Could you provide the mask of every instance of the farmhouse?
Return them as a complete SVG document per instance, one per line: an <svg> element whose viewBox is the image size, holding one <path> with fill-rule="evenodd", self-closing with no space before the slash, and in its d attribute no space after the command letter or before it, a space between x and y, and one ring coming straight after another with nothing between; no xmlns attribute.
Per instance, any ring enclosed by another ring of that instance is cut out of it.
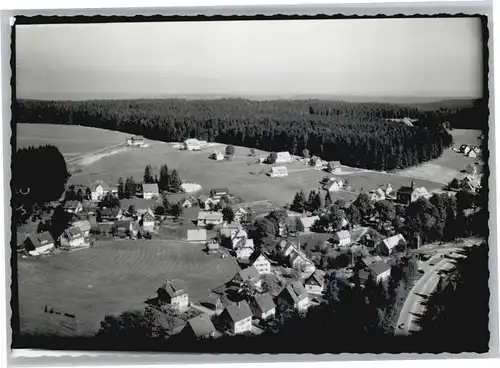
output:
<svg viewBox="0 0 500 368"><path fill-rule="evenodd" d="M217 201L210 197L205 195L201 195L198 199L198 201L200 208L205 209L209 209L214 205L218 202Z"/></svg>
<svg viewBox="0 0 500 368"><path fill-rule="evenodd" d="M360 262L363 268L365 268L376 262L382 261L382 257L378 256L366 256L361 259Z"/></svg>
<svg viewBox="0 0 500 368"><path fill-rule="evenodd" d="M185 199L185 200L181 202L181 206L184 208L191 208L193 204L191 200L187 199Z"/></svg>
<svg viewBox="0 0 500 368"><path fill-rule="evenodd" d="M293 159L289 152L285 151L281 152L277 152L276 154L276 158L277 159L273 160L273 154L271 154L267 157L266 161L267 161L270 163L284 163L291 162L294 160Z"/></svg>
<svg viewBox="0 0 500 368"><path fill-rule="evenodd" d="M74 200L69 200L71 201L66 201L64 205L64 208L66 212L76 214L82 211L82 203L78 201Z"/></svg>
<svg viewBox="0 0 500 368"><path fill-rule="evenodd" d="M132 220L128 219L129 220L122 220L116 221L114 225L114 229L119 236L137 236L139 229L138 223Z"/></svg>
<svg viewBox="0 0 500 368"><path fill-rule="evenodd" d="M71 227L63 232L63 233L60 240L61 244L61 246L68 247L74 247L83 246L84 244L84 235L78 227Z"/></svg>
<svg viewBox="0 0 500 368"><path fill-rule="evenodd" d="M284 239L279 245L281 252L282 256L288 260L289 266L301 272L314 272L315 268L314 264L292 243L288 243Z"/></svg>
<svg viewBox="0 0 500 368"><path fill-rule="evenodd" d="M327 165L327 171L331 173L336 173L341 172L341 165L339 161L329 161Z"/></svg>
<svg viewBox="0 0 500 368"><path fill-rule="evenodd" d="M249 259L250 257L254 252L255 248L254 243L252 239L243 239L238 245L235 252L238 260L241 260L245 261Z"/></svg>
<svg viewBox="0 0 500 368"><path fill-rule="evenodd" d="M221 316L226 322L229 326L230 331L234 334L240 334L252 331L252 313L250 307L246 301L242 301L237 303L228 305L225 309Z"/></svg>
<svg viewBox="0 0 500 368"><path fill-rule="evenodd" d="M149 231L154 231L155 225L155 216L152 210L148 208L146 212L141 216L141 219L140 224L144 230Z"/></svg>
<svg viewBox="0 0 500 368"><path fill-rule="evenodd" d="M467 190L474 192L478 190L481 186L480 183L478 179L469 175L466 175L462 180L460 183L460 187Z"/></svg>
<svg viewBox="0 0 500 368"><path fill-rule="evenodd" d="M233 222L231 223L224 223L219 229L219 235L222 237L232 239L234 235L238 233L241 229L241 226L237 223Z"/></svg>
<svg viewBox="0 0 500 368"><path fill-rule="evenodd" d="M116 208L104 208L100 211L100 215L101 221L113 221L120 220L123 216L122 211L120 208L114 207Z"/></svg>
<svg viewBox="0 0 500 368"><path fill-rule="evenodd" d="M220 225L223 221L223 217L222 213L218 212L206 211L201 211L198 213L197 222L197 226L200 227L204 227L208 225Z"/></svg>
<svg viewBox="0 0 500 368"><path fill-rule="evenodd" d="M463 153L466 155L468 155L471 150L471 146L468 145L467 144L463 150Z"/></svg>
<svg viewBox="0 0 500 368"><path fill-rule="evenodd" d="M127 139L126 144L129 146L143 146L144 144L144 140L142 137L134 136Z"/></svg>
<svg viewBox="0 0 500 368"><path fill-rule="evenodd" d="M307 310L310 302L309 297L303 285L299 282L295 282L286 286L277 297L277 304L285 307L286 308L291 308L296 310L301 311Z"/></svg>
<svg viewBox="0 0 500 368"><path fill-rule="evenodd" d="M334 192L338 191L343 188L343 184L344 184L342 179L330 178L330 180L325 184L324 189L330 192Z"/></svg>
<svg viewBox="0 0 500 368"><path fill-rule="evenodd" d="M401 241L405 241L404 237L400 234L399 234L392 236L381 241L377 246L377 250L379 254L385 255L387 256L391 254L396 250L398 245Z"/></svg>
<svg viewBox="0 0 500 368"><path fill-rule="evenodd" d="M110 192L110 188L107 184L100 180L99 180L95 182L90 186L91 193L91 197L92 201L101 201L105 194L109 193Z"/></svg>
<svg viewBox="0 0 500 368"><path fill-rule="evenodd" d="M414 183L412 179L411 186L401 186L396 195L398 202L400 202L404 204L408 204L410 203L412 198L412 194L414 190Z"/></svg>
<svg viewBox="0 0 500 368"><path fill-rule="evenodd" d="M345 230L343 230L336 232L332 237L333 242L341 246L346 246L350 244L351 242L351 237L349 231Z"/></svg>
<svg viewBox="0 0 500 368"><path fill-rule="evenodd" d="M54 241L50 233L46 231L41 233L30 233L26 238L24 244L24 249L29 252L37 253L42 254L40 253L45 253L54 248Z"/></svg>
<svg viewBox="0 0 500 368"><path fill-rule="evenodd" d="M258 288L260 288L261 284L260 276L259 273L255 267L251 266L239 271L238 271L236 275L234 276L230 282L230 283L239 287L244 283L248 282Z"/></svg>
<svg viewBox="0 0 500 368"><path fill-rule="evenodd" d="M202 303L205 306L209 309L213 311L215 315L219 316L224 310L227 305L233 304L232 300L231 302L224 294L222 295L210 295L207 299L207 301Z"/></svg>
<svg viewBox="0 0 500 368"><path fill-rule="evenodd" d="M234 221L238 223L243 223L249 220L250 212L244 208L243 207L239 207L234 213L235 217L234 216Z"/></svg>
<svg viewBox="0 0 500 368"><path fill-rule="evenodd" d="M86 220L81 220L73 223L72 226L79 228L85 237L89 236L91 225L90 221Z"/></svg>
<svg viewBox="0 0 500 368"><path fill-rule="evenodd" d="M477 156L477 152L476 154L475 150L471 149L468 154L467 156L469 157L476 158Z"/></svg>
<svg viewBox="0 0 500 368"><path fill-rule="evenodd" d="M431 195L433 194L429 193L425 187L420 187L414 189L411 195L411 202L414 202L420 198L424 198L428 199L433 196Z"/></svg>
<svg viewBox="0 0 500 368"><path fill-rule="evenodd" d="M324 273L324 272L319 270L315 270L313 274L306 279L305 284L305 289L308 293L317 294L322 294L325 288Z"/></svg>
<svg viewBox="0 0 500 368"><path fill-rule="evenodd" d="M155 184L144 184L142 185L143 189L143 198L146 199L150 199L155 198L159 196L159 191L158 184L154 183Z"/></svg>
<svg viewBox="0 0 500 368"><path fill-rule="evenodd" d="M320 219L319 216L312 216L308 217L304 217L300 218L297 224L298 226L298 231L306 232L310 232L311 228L314 224L314 223Z"/></svg>
<svg viewBox="0 0 500 368"><path fill-rule="evenodd" d="M157 290L158 300L160 304L170 304L173 308L177 309L182 310L187 308L189 303L187 289L185 284L183 280L177 279L169 280L164 284Z"/></svg>
<svg viewBox="0 0 500 368"><path fill-rule="evenodd" d="M276 307L275 303L273 302L273 298L267 293L264 294L256 295L251 298L250 303L250 307L254 316L263 320L267 319L275 315Z"/></svg>
<svg viewBox="0 0 500 368"><path fill-rule="evenodd" d="M217 201L221 199L222 197L230 195L229 194L229 190L226 188L215 188L210 191L210 197L215 200Z"/></svg>
<svg viewBox="0 0 500 368"><path fill-rule="evenodd" d="M191 243L206 243L207 241L207 233L206 229L188 229L187 232L187 241Z"/></svg>
<svg viewBox="0 0 500 368"><path fill-rule="evenodd" d="M240 229L231 236L231 248L234 249L240 247L246 243L244 242L248 239L248 235L246 231L240 228ZM253 245L253 240L252 243Z"/></svg>
<svg viewBox="0 0 500 368"><path fill-rule="evenodd" d="M276 167L272 167L270 173L269 171L269 176L273 178L278 177L284 177L288 176L288 172L287 167L283 166L274 166Z"/></svg>
<svg viewBox="0 0 500 368"><path fill-rule="evenodd" d="M320 157L314 156L310 159L310 165L316 170L322 170L324 165L322 160Z"/></svg>
<svg viewBox="0 0 500 368"><path fill-rule="evenodd" d="M215 151L217 152L213 152L209 157L211 159L216 161L220 161L224 160L224 155L219 151Z"/></svg>
<svg viewBox="0 0 500 368"><path fill-rule="evenodd" d="M210 318L207 314L202 314L188 320L184 328L181 332L183 336L198 339L202 339L212 337L216 334L216 330Z"/></svg>
<svg viewBox="0 0 500 368"><path fill-rule="evenodd" d="M249 259L251 265L256 268L259 274L260 275L267 274L271 273L271 262L268 257L264 253L259 250L258 250L254 252L253 252Z"/></svg>
<svg viewBox="0 0 500 368"><path fill-rule="evenodd" d="M384 191L380 188L378 188L378 189L370 191L369 195L369 199L374 202L380 201L386 199L386 195Z"/></svg>
<svg viewBox="0 0 500 368"><path fill-rule="evenodd" d="M190 151L196 151L200 150L202 146L202 142L201 142L194 138L189 138L191 139L186 139L184 142L184 149Z"/></svg>
<svg viewBox="0 0 500 368"><path fill-rule="evenodd" d="M374 263L359 271L358 275L360 282L364 284L368 279L370 274L372 275L376 283L383 281L390 277L391 273L391 267L382 261L378 261Z"/></svg>

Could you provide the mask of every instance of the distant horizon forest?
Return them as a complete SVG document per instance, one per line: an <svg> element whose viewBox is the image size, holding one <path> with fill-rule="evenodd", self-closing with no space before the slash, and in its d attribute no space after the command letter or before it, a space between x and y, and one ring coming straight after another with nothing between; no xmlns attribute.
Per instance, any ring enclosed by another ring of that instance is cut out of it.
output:
<svg viewBox="0 0 500 368"><path fill-rule="evenodd" d="M362 168L388 171L407 168L438 157L454 142L447 128L474 129L483 129L487 126L488 109L486 99L474 100L467 104L449 103L424 103L416 106L379 103L365 103L312 100L276 100L262 101L239 99L197 100L163 99L63 101L35 100L17 100L14 111L16 123L42 123L76 125L100 128L144 136L148 139L170 142L179 142L192 138L259 149L272 152L287 151L299 155L305 149L325 160L338 160L343 164ZM411 127L401 122L394 122L386 120L406 118L418 119Z"/></svg>

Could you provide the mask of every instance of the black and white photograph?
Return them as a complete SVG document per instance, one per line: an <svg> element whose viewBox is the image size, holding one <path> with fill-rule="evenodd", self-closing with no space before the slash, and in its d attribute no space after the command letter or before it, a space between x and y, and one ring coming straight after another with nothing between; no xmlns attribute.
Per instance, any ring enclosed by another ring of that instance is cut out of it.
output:
<svg viewBox="0 0 500 368"><path fill-rule="evenodd" d="M11 188L12 347L58 350L212 353L488 353L490 340L489 250L490 245L489 150L488 21L485 15L441 15L427 16L302 16L204 17L19 17L12 26L12 131Z"/></svg>

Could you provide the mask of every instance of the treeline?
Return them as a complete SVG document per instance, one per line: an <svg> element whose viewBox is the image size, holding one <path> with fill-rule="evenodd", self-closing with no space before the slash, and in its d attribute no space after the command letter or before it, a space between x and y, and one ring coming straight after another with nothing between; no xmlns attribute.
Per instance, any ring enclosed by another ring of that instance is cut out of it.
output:
<svg viewBox="0 0 500 368"><path fill-rule="evenodd" d="M219 100L122 100L62 101L18 100L15 111L16 121L23 123L43 123L81 125L121 131L163 141L182 141L188 138L195 138L229 144L238 145L270 151L289 151L296 154L307 148L312 155L319 156L326 160L338 160L347 165L371 169L390 170L409 167L437 157L452 143L452 138L443 126L443 121L448 121L451 127L460 125L472 118L471 126L477 128L484 116L484 105L479 102L467 107L453 107L431 111L402 106L383 104L366 104L309 100L293 101L252 101L240 99L223 99ZM418 118L419 122L412 127L400 122L390 122L385 119L403 117Z"/></svg>

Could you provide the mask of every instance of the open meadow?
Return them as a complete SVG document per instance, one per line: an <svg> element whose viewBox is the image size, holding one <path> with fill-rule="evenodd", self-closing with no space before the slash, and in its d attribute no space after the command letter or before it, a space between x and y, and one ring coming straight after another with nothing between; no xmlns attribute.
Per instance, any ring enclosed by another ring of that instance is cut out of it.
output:
<svg viewBox="0 0 500 368"><path fill-rule="evenodd" d="M88 154L88 160L69 164L72 169L78 168L80 172L74 172L68 183L87 185L98 179L113 184L117 183L119 177L133 176L136 181L141 181L147 163L157 168L166 163L171 171L176 168L182 180L201 184L204 192L208 192L211 188L226 187L235 195L241 198L243 202L270 200L279 205L290 204L296 192L300 190L308 191L319 188L319 181L328 173L314 170L300 162L288 163L289 176L284 178L271 178L265 174L270 170L271 165L257 163L257 158L268 156L267 152L256 150L256 157L249 157L249 148L236 146L234 156L231 161L216 162L207 157L215 150L224 151L225 145L219 145L196 152L179 150L170 143L147 140L148 146L141 148L126 148L102 157L98 155L94 159ZM80 151L92 152L96 147L94 140L98 132L103 132L100 140L103 146L124 142L127 136L122 133L84 127L34 124L19 124L18 141L26 141L38 135L44 138L43 144L50 143L58 147L62 146L61 150L66 153L69 148L64 141L62 132L69 128L67 133L71 140L70 130L79 140ZM412 177L415 177L415 186L426 186L429 190L442 188L442 181L431 178L418 178L404 172L394 174L369 171L343 167L342 179L347 179L354 191L368 191L388 182L396 189L403 185L409 185ZM357 194L341 191L334 194L334 198L354 199ZM84 150L84 142L88 142L89 148ZM50 139L50 132L54 132L54 140Z"/></svg>
<svg viewBox="0 0 500 368"><path fill-rule="evenodd" d="M108 314L118 314L124 311L143 308L147 299L155 297L157 289L166 279L180 277L187 283L190 301L204 300L212 290L230 279L237 271L237 264L232 257L223 258L203 253L203 245L172 241L152 240L144 241L99 241L97 247L38 259L19 259L18 265L20 326L22 332L35 332L87 336L98 331L100 321ZM44 313L45 306L62 313L62 315ZM64 317L64 313L75 314L75 319Z"/></svg>
<svg viewBox="0 0 500 368"><path fill-rule="evenodd" d="M482 161L480 158L471 158L460 153L454 152L452 148L447 148L439 158L408 169L402 170L397 174L421 179L434 180L443 183L448 183L454 178L460 176L460 172L469 164ZM480 145L480 139L481 131L475 130L455 129L451 133L453 137L455 148L463 144L474 145ZM479 171L481 171L479 166Z"/></svg>

